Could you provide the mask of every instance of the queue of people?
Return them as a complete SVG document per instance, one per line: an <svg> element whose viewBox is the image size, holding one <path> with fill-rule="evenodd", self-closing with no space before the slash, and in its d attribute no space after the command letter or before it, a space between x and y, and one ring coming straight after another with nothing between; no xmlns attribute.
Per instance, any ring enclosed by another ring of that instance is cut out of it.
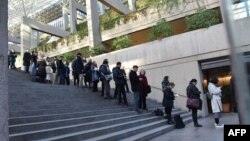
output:
<svg viewBox="0 0 250 141"><path fill-rule="evenodd" d="M78 87L82 87L83 86L92 88L94 93L98 91L98 84L101 80L101 95L106 99L117 99L119 105L123 105L128 106L129 104L127 98L126 93L130 91L128 87L126 73L123 66L121 62L117 62L115 67L111 71L108 59L104 59L102 64L98 67L97 62L90 59L89 58L88 63L85 58L79 53L78 53L75 59L72 63L73 84ZM25 73L29 73L29 68L31 64L31 72L34 81L37 81L43 83L50 83L64 85L70 85L70 70L68 61L63 61L62 57L56 57L52 60L39 55L33 51L31 55L27 49L24 55L23 60L25 68ZM140 68L139 75L137 74L139 69L138 65L134 65L132 69L129 73L129 78L132 92L134 96L134 108L137 112L141 112L141 110L147 110L147 104L146 100L149 93L151 92L146 75L146 71ZM170 81L168 76L165 76L162 82L162 87L163 97L162 104L165 109L165 113L168 124L172 124L175 122L172 119L172 110L174 106L174 101L177 95L173 90L175 86L175 83ZM220 122L222 106L221 101L222 92L220 86L218 86L218 78L212 77L208 86L208 90L212 97L211 100L212 110L214 114L215 122L215 127L223 127L223 124ZM202 125L198 123L198 110L202 110L202 101L200 97L201 93L196 86L198 81L195 79L191 79L186 89L188 99L196 99L194 105L200 105L197 107L188 107L192 113L193 122L195 127L202 127ZM9 54L9 62L10 68L16 68L13 64L13 60L15 60L15 52L11 51ZM113 80L115 82L115 86L114 97L111 96L110 83Z"/></svg>

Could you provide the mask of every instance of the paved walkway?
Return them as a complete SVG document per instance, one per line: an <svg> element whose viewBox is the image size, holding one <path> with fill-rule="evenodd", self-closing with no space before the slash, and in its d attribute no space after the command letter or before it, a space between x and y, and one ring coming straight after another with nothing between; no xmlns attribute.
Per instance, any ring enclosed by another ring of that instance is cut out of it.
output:
<svg viewBox="0 0 250 141"><path fill-rule="evenodd" d="M199 119L200 124L204 125L203 126L202 128L194 128L192 123L186 125L186 128L172 131L164 135L158 137L150 141L223 141L224 136L223 133L223 128L217 129L214 126L214 121L213 116L210 116L205 118ZM225 124L238 124L238 115L234 113L223 113L222 116L221 122Z"/></svg>

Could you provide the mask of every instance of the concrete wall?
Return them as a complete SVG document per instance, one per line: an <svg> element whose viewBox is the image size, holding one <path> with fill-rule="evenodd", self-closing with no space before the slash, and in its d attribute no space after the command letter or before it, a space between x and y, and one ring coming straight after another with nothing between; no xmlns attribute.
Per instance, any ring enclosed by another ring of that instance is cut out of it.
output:
<svg viewBox="0 0 250 141"><path fill-rule="evenodd" d="M163 10L161 11L163 11L159 16L157 9L148 9L147 11L147 15L145 16L141 15L143 14L138 14L138 19L134 21L130 21L124 25L121 21L121 24L112 29L104 31L103 30L101 34L102 42L103 42L117 37L128 34L145 29L146 29L155 25L160 19L165 18L169 21L172 21L195 13L197 8L198 8L196 4L197 3L190 3L184 8L175 9L175 11L174 12L170 12ZM53 51L49 53L49 56L55 56L60 54L57 52L64 53L77 49L78 47L75 46L71 47L64 46L62 47L57 47L61 49L58 51ZM205 1L200 5L205 6L208 8L212 8L219 7L219 0L208 0L210 1ZM88 42L89 38L85 38L83 42L85 43L79 46L84 47L90 46Z"/></svg>
<svg viewBox="0 0 250 141"><path fill-rule="evenodd" d="M137 65L146 70L146 74L148 78L149 83L152 87L152 92L148 97L161 103L163 97L161 89L161 82L164 76L166 75L170 76L171 81L175 82L176 86L174 91L180 95L176 100L175 106L184 110L187 110L186 105L186 88L189 82L192 78L196 78L199 82L198 87L202 91L202 76L200 72L201 71L199 61L202 60L224 56L229 54L227 41L225 32L223 24L220 24L207 29L203 29L194 31L164 39L140 45L125 49L91 58L96 61L100 65L105 58L109 59L110 65L112 69L117 61L121 61L127 73L133 65ZM207 115L207 107L204 99L204 109L202 113L203 115ZM201 97L205 99L205 95Z"/></svg>

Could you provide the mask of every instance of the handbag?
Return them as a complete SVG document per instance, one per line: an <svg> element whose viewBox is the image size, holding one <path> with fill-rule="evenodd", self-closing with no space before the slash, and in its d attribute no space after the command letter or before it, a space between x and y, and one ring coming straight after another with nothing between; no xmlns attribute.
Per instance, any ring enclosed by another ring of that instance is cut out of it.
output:
<svg viewBox="0 0 250 141"><path fill-rule="evenodd" d="M107 75L104 75L106 81L107 80L112 80L113 79L111 74Z"/></svg>
<svg viewBox="0 0 250 141"><path fill-rule="evenodd" d="M190 109L199 109L200 105L198 104L200 103L199 99L188 98L187 101L186 107Z"/></svg>
<svg viewBox="0 0 250 141"><path fill-rule="evenodd" d="M151 93L151 86L149 84L147 87L146 93L147 91L147 94Z"/></svg>
<svg viewBox="0 0 250 141"><path fill-rule="evenodd" d="M213 95L208 92L206 93L205 93L207 98L211 100L213 96Z"/></svg>

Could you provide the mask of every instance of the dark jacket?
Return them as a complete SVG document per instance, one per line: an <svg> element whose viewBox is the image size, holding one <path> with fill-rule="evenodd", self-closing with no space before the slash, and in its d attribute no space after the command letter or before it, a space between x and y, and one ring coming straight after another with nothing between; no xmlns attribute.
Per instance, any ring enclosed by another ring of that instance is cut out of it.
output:
<svg viewBox="0 0 250 141"><path fill-rule="evenodd" d="M78 56L76 60L74 61L72 65L73 73L75 73L79 74L83 73L84 67L83 62L81 58L81 57Z"/></svg>
<svg viewBox="0 0 250 141"><path fill-rule="evenodd" d="M113 77L116 85L124 85L125 83L124 79L125 79L123 71L119 68L117 67L116 66L113 70Z"/></svg>
<svg viewBox="0 0 250 141"><path fill-rule="evenodd" d="M37 65L37 60L38 56L34 54L32 54L31 58L33 63L34 63L36 67Z"/></svg>
<svg viewBox="0 0 250 141"><path fill-rule="evenodd" d="M67 66L65 66L65 77L68 78L69 78L70 72L70 68Z"/></svg>
<svg viewBox="0 0 250 141"><path fill-rule="evenodd" d="M16 57L17 57L16 53L11 51L9 55L9 61L11 62L15 62L16 61Z"/></svg>
<svg viewBox="0 0 250 141"><path fill-rule="evenodd" d="M162 83L162 91L164 92L166 89L169 83L169 81L163 80Z"/></svg>
<svg viewBox="0 0 250 141"><path fill-rule="evenodd" d="M30 66L30 62L32 57L30 53L29 52L25 52L23 58L23 65L26 66Z"/></svg>
<svg viewBox="0 0 250 141"><path fill-rule="evenodd" d="M85 76L85 82L91 82L92 80L92 74L91 70L92 62L88 62L85 66L84 70Z"/></svg>
<svg viewBox="0 0 250 141"><path fill-rule="evenodd" d="M100 78L102 81L106 79L105 78L104 75L108 75L112 73L111 72L109 68L109 65L105 64L102 64L99 69L100 74Z"/></svg>
<svg viewBox="0 0 250 141"><path fill-rule="evenodd" d="M37 75L40 76L46 76L46 66L47 66L45 61L39 61L37 64Z"/></svg>
<svg viewBox="0 0 250 141"><path fill-rule="evenodd" d="M139 77L135 71L131 70L129 74L130 84L131 82L131 87L133 92L139 92L140 88L140 84Z"/></svg>
<svg viewBox="0 0 250 141"><path fill-rule="evenodd" d="M187 92L187 96L188 98L199 99L198 103L199 101L199 107L196 109L202 110L202 100L200 99L200 95L201 93L198 89L194 84L190 82L190 83L187 88L186 90Z"/></svg>
<svg viewBox="0 0 250 141"><path fill-rule="evenodd" d="M56 62L57 70L57 74L61 74L59 73L64 69L64 65L62 61L63 60L57 60Z"/></svg>
<svg viewBox="0 0 250 141"><path fill-rule="evenodd" d="M194 84L190 83L187 88L186 90L187 92L187 97L189 98L200 99L200 95L201 93L198 89Z"/></svg>
<svg viewBox="0 0 250 141"><path fill-rule="evenodd" d="M140 81L140 95L145 96L147 96L148 92L147 88L148 90L148 84L147 77L144 75L139 75L139 78L143 79L141 80Z"/></svg>
<svg viewBox="0 0 250 141"><path fill-rule="evenodd" d="M175 99L174 94L171 88L167 87L165 91L164 92L163 100L162 105L165 107L173 107L173 104Z"/></svg>

